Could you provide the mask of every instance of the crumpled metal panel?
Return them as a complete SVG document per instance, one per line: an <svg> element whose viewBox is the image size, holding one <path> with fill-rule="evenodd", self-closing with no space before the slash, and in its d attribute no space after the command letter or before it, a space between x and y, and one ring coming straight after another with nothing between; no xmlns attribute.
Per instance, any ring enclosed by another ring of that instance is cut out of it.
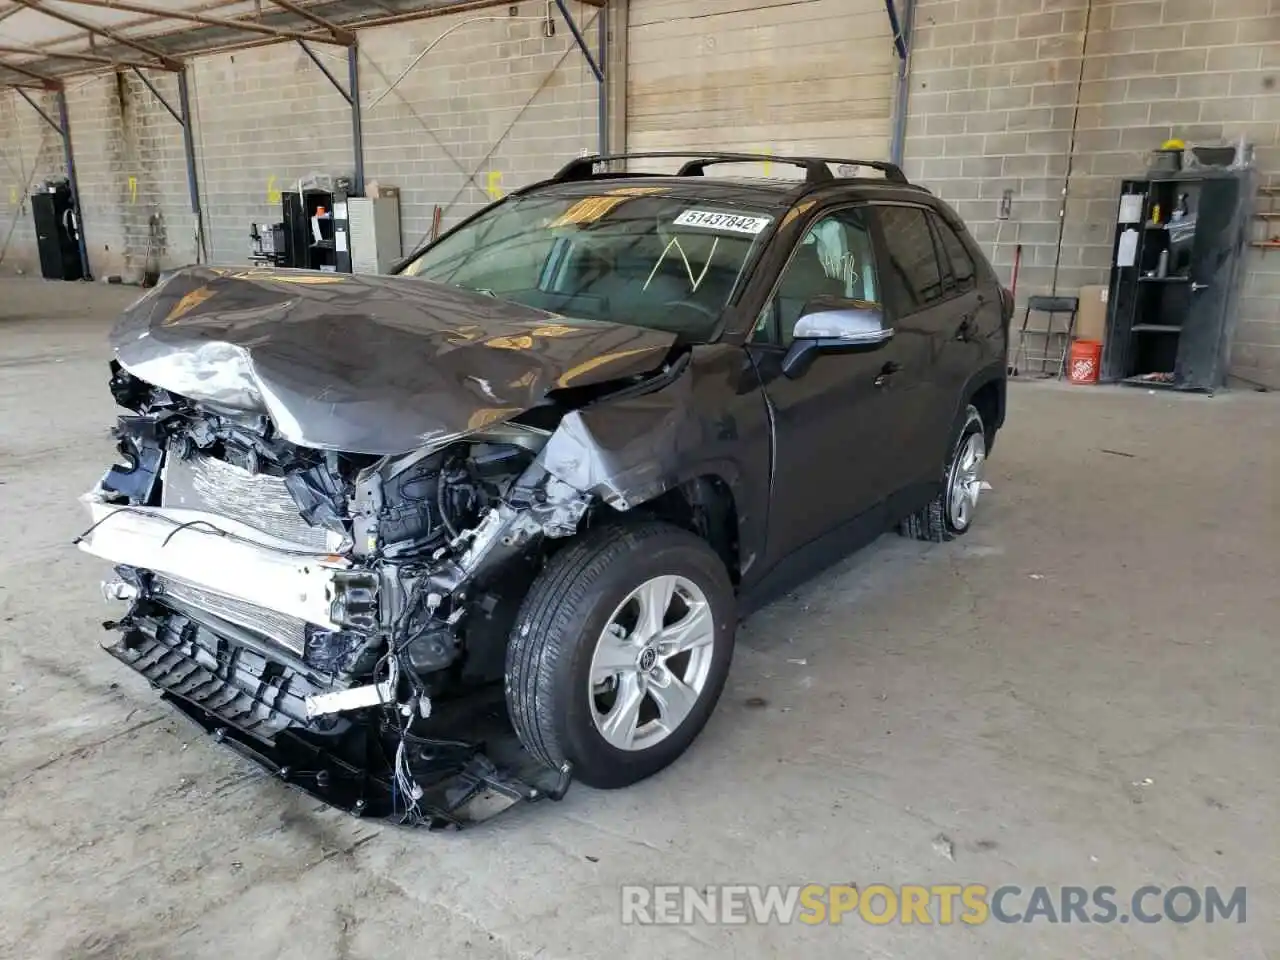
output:
<svg viewBox="0 0 1280 960"><path fill-rule="evenodd" d="M185 629L191 623L184 617L176 616L143 625L133 625L118 642L105 648L107 652L134 669L162 690L182 698L268 742L290 726L306 723L305 697L319 691L302 675L292 670L282 668L255 651L231 646L207 628Z"/></svg>
<svg viewBox="0 0 1280 960"><path fill-rule="evenodd" d="M688 452L711 447L718 438L712 435L715 424L698 415L693 400L693 374L687 368L678 372L674 381L659 389L633 396L610 398L599 405L566 413L535 461L549 473L578 491L593 494L622 511L658 495L678 481L677 469L688 459Z"/></svg>
<svg viewBox="0 0 1280 960"><path fill-rule="evenodd" d="M209 613L275 641L299 657L303 656L306 640L306 623L302 620L179 580L156 575L153 579L153 588L159 596L173 599Z"/></svg>
<svg viewBox="0 0 1280 960"><path fill-rule="evenodd" d="M177 457L171 447L166 463L162 493L162 506L203 511L239 521L285 543L321 553L329 551L329 533L325 528L311 525L302 517L282 478L263 474L252 474L230 463L202 454L195 454L185 459Z"/></svg>
<svg viewBox="0 0 1280 960"><path fill-rule="evenodd" d="M110 339L121 366L142 380L185 397L229 410L268 414L283 438L302 446L353 453L400 454L427 444L442 443L516 416L540 403L551 390L601 383L657 369L677 339L673 333L604 322L565 318L488 296L410 277L340 275L296 271L191 267L177 272L126 310Z"/></svg>

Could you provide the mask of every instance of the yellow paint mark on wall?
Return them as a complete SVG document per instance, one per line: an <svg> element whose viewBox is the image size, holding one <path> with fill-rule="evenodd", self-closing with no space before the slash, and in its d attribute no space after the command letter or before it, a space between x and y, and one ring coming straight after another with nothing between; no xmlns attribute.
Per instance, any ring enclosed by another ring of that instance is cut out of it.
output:
<svg viewBox="0 0 1280 960"><path fill-rule="evenodd" d="M137 200L138 187L137 176L130 176L128 179L128 184L131 204L136 204Z"/></svg>
<svg viewBox="0 0 1280 960"><path fill-rule="evenodd" d="M276 175L272 175L268 178L267 185L267 202L272 205L281 203L281 192L276 185L277 179Z"/></svg>
<svg viewBox="0 0 1280 960"><path fill-rule="evenodd" d="M491 201L501 199L504 195L502 188L502 175L501 171L495 170L487 171L486 180L486 192Z"/></svg>
<svg viewBox="0 0 1280 960"><path fill-rule="evenodd" d="M18 192L17 186L10 186L10 205L16 205L19 203Z"/></svg>

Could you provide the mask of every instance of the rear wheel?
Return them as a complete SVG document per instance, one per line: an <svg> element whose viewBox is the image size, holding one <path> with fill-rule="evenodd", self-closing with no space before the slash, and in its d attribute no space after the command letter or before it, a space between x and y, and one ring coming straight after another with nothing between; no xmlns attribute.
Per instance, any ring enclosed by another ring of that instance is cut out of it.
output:
<svg viewBox="0 0 1280 960"><path fill-rule="evenodd" d="M943 490L928 506L902 521L899 529L903 536L934 542L948 541L967 532L972 523L983 485L983 474L986 457L985 431L981 415L975 406L969 404L961 430L953 445L946 469Z"/></svg>
<svg viewBox="0 0 1280 960"><path fill-rule="evenodd" d="M550 766L572 765L575 778L593 787L623 787L651 775L676 760L700 733L720 696L731 660L735 622L733 589L722 561L704 540L667 523L650 522L597 530L555 556L529 591L508 646L506 684L508 709L517 733L528 751Z"/></svg>

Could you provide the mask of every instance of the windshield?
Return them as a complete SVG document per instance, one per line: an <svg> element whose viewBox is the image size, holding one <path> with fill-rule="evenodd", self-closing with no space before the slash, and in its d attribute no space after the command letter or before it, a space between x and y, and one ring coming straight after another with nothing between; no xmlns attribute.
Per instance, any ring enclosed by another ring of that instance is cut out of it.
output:
<svg viewBox="0 0 1280 960"><path fill-rule="evenodd" d="M573 197L534 195L512 198L437 242L405 266L401 274L460 287L563 315L666 330L697 340L710 334L736 288L756 245L773 218L769 214L720 203L678 199L663 195L663 187L622 187L597 196Z"/></svg>

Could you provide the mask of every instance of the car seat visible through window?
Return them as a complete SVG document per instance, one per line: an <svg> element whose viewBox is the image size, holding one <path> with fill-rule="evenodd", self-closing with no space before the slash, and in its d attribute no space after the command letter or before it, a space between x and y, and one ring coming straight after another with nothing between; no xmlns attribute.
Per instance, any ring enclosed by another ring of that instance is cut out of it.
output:
<svg viewBox="0 0 1280 960"><path fill-rule="evenodd" d="M778 287L775 299L781 335L784 342L790 342L795 324L805 305L817 296L845 297L845 285L843 279L829 275L818 248L817 244L809 243L800 245L787 268Z"/></svg>

